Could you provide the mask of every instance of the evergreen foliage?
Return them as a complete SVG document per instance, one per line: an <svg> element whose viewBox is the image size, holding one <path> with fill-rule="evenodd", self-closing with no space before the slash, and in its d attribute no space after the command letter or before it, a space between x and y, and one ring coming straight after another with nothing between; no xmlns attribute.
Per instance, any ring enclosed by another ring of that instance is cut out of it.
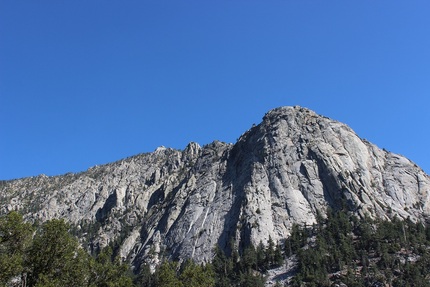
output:
<svg viewBox="0 0 430 287"><path fill-rule="evenodd" d="M27 223L24 223L22 216L16 212L12 212L7 215L0 218L0 286L7 286L7 283L12 279L21 275L24 270L24 262L26 259L27 251L30 244L33 231L31 225Z"/></svg>
<svg viewBox="0 0 430 287"><path fill-rule="evenodd" d="M215 248L215 256L212 263L215 272L216 286L218 287L237 286L241 287L242 286L257 287L264 286L265 282L264 274L268 269L278 267L283 264L283 258L281 246L276 246L273 240L270 236L266 247L261 241L256 249L252 243L244 249L241 255L238 255L237 251L233 251L231 256L226 256L222 250L218 247Z"/></svg>
<svg viewBox="0 0 430 287"><path fill-rule="evenodd" d="M54 219L43 224L41 228L37 231L28 254L26 265L28 267L27 280L29 286L43 286L47 285L60 286L84 286L88 280L89 274L86 267L87 262L85 254L79 247L77 240L68 233L69 226L62 220Z"/></svg>
<svg viewBox="0 0 430 287"><path fill-rule="evenodd" d="M295 226L290 238L286 240L285 249L287 255L296 255L298 259L298 266L297 273L291 281L291 286L328 286L343 283L349 286L430 286L430 279L427 275L430 265L430 245L429 228L420 223L414 223L409 220L403 221L395 217L391 221L373 220L369 218L359 219L343 211L336 211L328 210L326 219L320 219L316 226L309 230Z"/></svg>
<svg viewBox="0 0 430 287"><path fill-rule="evenodd" d="M184 286L182 282L179 278L179 272L178 274L179 268L177 262L168 261L164 261L157 269L155 273L156 282L156 286L163 287L182 287Z"/></svg>
<svg viewBox="0 0 430 287"><path fill-rule="evenodd" d="M268 270L279 267L290 257L296 258L298 263L295 274L286 286L331 286L344 284L355 287L370 286L430 286L430 277L427 272L430 268L430 228L421 223L394 217L391 221L374 220L367 217L360 219L347 212L328 210L327 217L317 216L318 222L313 226L305 226L293 225L291 235L285 239L283 247L277 246L270 236L266 245L261 242L256 246L250 244L241 251L234 247L236 242L231 241L231 253L226 255L220 247L215 247L212 263L198 264L189 259L181 263L165 260L152 273L148 265L142 265L139 274L132 275L128 266L120 261L113 250L115 245L105 248L93 257L80 247L76 238L70 234L70 226L64 220L54 219L37 226L24 222L22 216L14 211L0 218L0 286L56 287L69 286L104 287L260 287L265 285L265 275ZM282 286L281 282L276 282L274 286Z"/></svg>
<svg viewBox="0 0 430 287"><path fill-rule="evenodd" d="M81 248L76 238L69 233L70 226L64 220L54 219L46 222L37 228L23 221L22 216L15 212L12 212L0 218L0 286L53 287L81 286L94 287L129 287L133 286L132 278L128 269L128 265L119 262L117 258L112 258L112 252L109 248L104 250L94 258ZM34 229L36 231L33 237Z"/></svg>

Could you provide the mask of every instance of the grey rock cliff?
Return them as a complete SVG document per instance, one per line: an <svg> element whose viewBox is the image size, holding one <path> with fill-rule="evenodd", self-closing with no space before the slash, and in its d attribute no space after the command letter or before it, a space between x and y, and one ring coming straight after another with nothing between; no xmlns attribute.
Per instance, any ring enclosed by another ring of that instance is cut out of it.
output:
<svg viewBox="0 0 430 287"><path fill-rule="evenodd" d="M268 112L261 123L244 133L234 145L216 141L203 147L191 142L183 151L161 147L152 153L141 154L113 163L91 168L85 172L54 177L41 176L0 182L0 214L19 209L28 220L46 220L59 217L65 218L75 226L83 245L89 249L102 247L115 240L120 246L120 255L137 267L144 261L157 264L161 255L173 258L192 258L198 261L210 261L215 244L228 251L232 239L239 248L251 243L267 242L269 236L277 242L288 236L293 223L315 224L317 212L324 215L327 207L338 208L343 204L356 214L389 219L395 216L417 220L426 220L430 214L430 178L416 165L404 157L382 150L357 136L348 126L300 107L281 107Z"/></svg>

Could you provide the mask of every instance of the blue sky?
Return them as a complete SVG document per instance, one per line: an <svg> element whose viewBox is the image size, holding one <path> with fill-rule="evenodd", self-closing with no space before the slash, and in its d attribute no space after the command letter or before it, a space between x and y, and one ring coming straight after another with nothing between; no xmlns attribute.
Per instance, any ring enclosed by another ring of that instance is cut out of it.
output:
<svg viewBox="0 0 430 287"><path fill-rule="evenodd" d="M295 1L291 0L273 1L132 1L91 0L87 1L0 1L0 179L10 179L41 174L54 175L85 170L93 165L106 163L139 153L152 151L160 145L182 149L191 141L206 144L216 140L233 142L254 123L258 124L267 111L278 106L300 105L349 125L361 136L383 148L406 156L430 173L429 131L430 117L430 1Z"/></svg>

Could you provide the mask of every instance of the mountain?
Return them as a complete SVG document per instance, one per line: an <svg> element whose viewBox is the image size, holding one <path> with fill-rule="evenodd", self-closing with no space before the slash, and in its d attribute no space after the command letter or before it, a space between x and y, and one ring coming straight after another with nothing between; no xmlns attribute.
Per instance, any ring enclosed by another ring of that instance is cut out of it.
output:
<svg viewBox="0 0 430 287"><path fill-rule="evenodd" d="M111 243L118 245L120 255L138 269L142 262L158 263L161 256L177 259L192 258L198 262L210 261L216 244L228 252L232 242L239 248L261 242L266 243L270 236L275 242L287 238L294 223L310 225L315 223L318 214L324 215L327 208L338 209L343 206L358 216L389 219L395 217L417 221L427 221L430 214L430 178L416 165L404 157L381 149L356 135L348 126L298 106L277 108L268 112L261 123L246 131L233 145L216 141L202 147L192 142L183 151L161 147L150 153L136 155L110 164L92 167L85 172L52 177L40 176L0 182L0 214L19 209L29 221L65 218L72 224L84 247L93 250Z"/></svg>

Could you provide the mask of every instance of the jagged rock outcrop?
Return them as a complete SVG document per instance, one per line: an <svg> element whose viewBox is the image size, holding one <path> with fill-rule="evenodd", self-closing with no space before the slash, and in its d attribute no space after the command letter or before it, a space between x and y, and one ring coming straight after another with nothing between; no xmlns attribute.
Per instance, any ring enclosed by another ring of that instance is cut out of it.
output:
<svg viewBox="0 0 430 287"><path fill-rule="evenodd" d="M152 153L138 155L110 164L91 168L85 172L54 177L41 176L0 182L0 212L3 214L11 210L20 210L28 220L46 220L62 216L72 223L82 240L82 244L90 249L104 246L113 241L121 245L120 254L136 267L145 261L156 264L161 255L173 258L193 258L198 261L210 261L215 244L228 251L232 239L239 248L251 243L267 242L269 236L276 241L286 238L293 223L315 224L317 213L324 214L327 207L338 208L343 204L356 214L389 219L394 216L425 221L430 214L430 178L416 165L404 157L382 150L357 136L348 126L300 107L281 107L268 112L260 123L243 134L234 145L216 141L202 147L192 142L182 151L161 147Z"/></svg>

